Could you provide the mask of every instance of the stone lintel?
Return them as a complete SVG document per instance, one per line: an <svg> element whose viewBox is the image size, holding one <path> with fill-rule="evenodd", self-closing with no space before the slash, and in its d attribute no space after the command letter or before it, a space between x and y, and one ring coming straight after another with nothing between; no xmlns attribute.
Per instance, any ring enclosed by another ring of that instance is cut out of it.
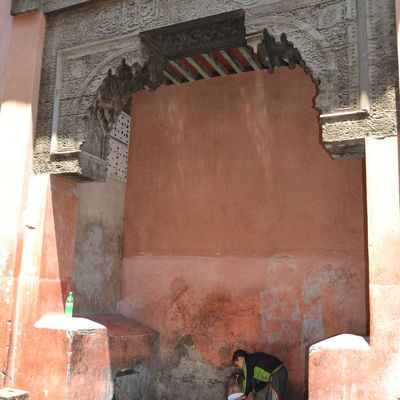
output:
<svg viewBox="0 0 400 400"><path fill-rule="evenodd" d="M11 3L11 15L16 16L26 14L28 13L37 11L41 11L42 7L42 0L12 0Z"/></svg>
<svg viewBox="0 0 400 400"><path fill-rule="evenodd" d="M364 119L369 117L370 113L366 110L356 110L358 111L340 112L320 115L321 124L322 123L336 122L349 121L355 121Z"/></svg>
<svg viewBox="0 0 400 400"><path fill-rule="evenodd" d="M342 160L358 158L365 158L365 138L359 138L358 139L354 139L334 141L323 141L323 145L329 153L333 159L338 160Z"/></svg>
<svg viewBox="0 0 400 400"><path fill-rule="evenodd" d="M83 151L79 150L76 151L52 153L50 157L51 161L57 164L57 170L51 172L54 174L63 175L68 178L73 180L85 182L86 181L106 181L107 161Z"/></svg>

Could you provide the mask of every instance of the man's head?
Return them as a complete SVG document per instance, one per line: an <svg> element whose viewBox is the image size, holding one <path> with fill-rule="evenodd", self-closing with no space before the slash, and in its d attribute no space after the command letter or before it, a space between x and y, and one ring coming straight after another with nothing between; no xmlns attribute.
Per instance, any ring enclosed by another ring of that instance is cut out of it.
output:
<svg viewBox="0 0 400 400"><path fill-rule="evenodd" d="M244 360L245 358L248 354L246 351L239 349L233 353L232 360L233 364L238 368L243 369Z"/></svg>

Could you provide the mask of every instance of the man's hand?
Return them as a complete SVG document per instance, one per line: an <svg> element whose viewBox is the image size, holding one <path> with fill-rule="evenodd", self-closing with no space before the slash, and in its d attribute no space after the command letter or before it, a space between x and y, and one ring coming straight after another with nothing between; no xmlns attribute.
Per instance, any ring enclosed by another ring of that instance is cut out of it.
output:
<svg viewBox="0 0 400 400"><path fill-rule="evenodd" d="M239 399L248 400L253 400L253 393L250 393L246 396L239 397L241 398Z"/></svg>

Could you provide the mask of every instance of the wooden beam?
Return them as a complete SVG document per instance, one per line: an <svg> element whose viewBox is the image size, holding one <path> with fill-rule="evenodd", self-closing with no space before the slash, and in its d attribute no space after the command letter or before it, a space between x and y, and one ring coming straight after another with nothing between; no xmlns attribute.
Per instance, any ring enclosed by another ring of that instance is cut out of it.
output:
<svg viewBox="0 0 400 400"><path fill-rule="evenodd" d="M195 81L194 77L187 71L174 61L170 61L169 63L177 70L189 81Z"/></svg>
<svg viewBox="0 0 400 400"><path fill-rule="evenodd" d="M213 57L206 53L203 53L202 55L207 61L217 72L220 76L226 76L228 73L226 69L215 60L214 59Z"/></svg>
<svg viewBox="0 0 400 400"><path fill-rule="evenodd" d="M163 75L169 79L172 83L177 84L182 83L177 79L172 75L172 74L165 70L163 71Z"/></svg>
<svg viewBox="0 0 400 400"><path fill-rule="evenodd" d="M236 73L240 73L243 72L243 68L235 62L232 58L225 50L221 50L220 53L224 58L231 66L235 71Z"/></svg>
<svg viewBox="0 0 400 400"><path fill-rule="evenodd" d="M239 47L238 49L243 56L248 62L255 71L258 70L260 70L260 68L258 64L254 59L248 49L244 47Z"/></svg>
<svg viewBox="0 0 400 400"><path fill-rule="evenodd" d="M197 61L190 57L186 57L186 59L197 72L205 79L209 79L210 77L207 73L203 68L203 67L198 64Z"/></svg>

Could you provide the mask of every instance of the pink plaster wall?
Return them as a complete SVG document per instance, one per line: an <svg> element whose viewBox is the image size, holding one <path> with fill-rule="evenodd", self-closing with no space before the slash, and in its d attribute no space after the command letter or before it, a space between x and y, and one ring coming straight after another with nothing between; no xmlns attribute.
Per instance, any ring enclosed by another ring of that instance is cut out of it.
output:
<svg viewBox="0 0 400 400"><path fill-rule="evenodd" d="M13 312L12 356L7 370L13 381L7 384L27 390L31 393L31 397L39 400L47 398L46 392L52 384L41 373L48 368L46 355L41 354L44 342L50 347L59 351L60 363L54 365L52 371L52 379L64 381L66 370L63 360L65 348L59 346L57 335L46 334L41 330L34 328L34 324L47 313L63 314L64 306L68 291L72 289L71 279L77 220L78 199L76 193L76 182L67 181L61 177L51 177L47 174L30 177L28 204L25 213L26 228L23 237L23 244L18 278L16 282L15 305Z"/></svg>
<svg viewBox="0 0 400 400"><path fill-rule="evenodd" d="M25 240L29 233L26 210L28 203L32 158L33 136L35 125L42 50L45 23L43 15L37 13L16 18L10 16L10 0L3 0L0 5L0 100L1 104L0 115L0 180L2 184L2 190L0 198L0 363L0 370L11 376L14 361L12 354L17 344L15 340L11 340L17 323L22 322L19 317L23 311L17 307L23 305L17 301L29 284L29 276L21 278L22 259L30 247L24 247ZM4 375L0 373L0 388L4 383ZM32 259L36 254L37 249L32 248Z"/></svg>
<svg viewBox="0 0 400 400"><path fill-rule="evenodd" d="M314 85L301 69L293 71L281 69L272 75L264 71L164 88L152 93L144 91L134 95L132 103L133 118L126 192L121 304L121 311L160 332L162 355L166 360L182 337L190 335L196 348L207 362L215 366L229 363L232 351L237 347L260 349L276 354L287 363L294 392L299 395L304 388L306 347L323 338L342 332L366 333L363 183L362 161L332 161L321 145L317 110L313 109Z"/></svg>
<svg viewBox="0 0 400 400"><path fill-rule="evenodd" d="M9 43L10 37L11 23L12 19L10 15L11 0L4 0L0 2L0 56L0 103L1 103L3 96L4 77L5 65L7 58L7 54Z"/></svg>
<svg viewBox="0 0 400 400"><path fill-rule="evenodd" d="M397 316L400 308L400 271L399 267L400 251L400 213L399 202L400 198L399 169L399 139L395 137L378 138L366 138L366 168L368 219L369 292L371 333L367 344L363 338L355 338L350 341L346 338L334 338L313 351L310 356L310 400L335 400L339 398L349 400L400 399L400 382L398 374L400 367L400 323ZM336 346L330 345L335 341Z"/></svg>

